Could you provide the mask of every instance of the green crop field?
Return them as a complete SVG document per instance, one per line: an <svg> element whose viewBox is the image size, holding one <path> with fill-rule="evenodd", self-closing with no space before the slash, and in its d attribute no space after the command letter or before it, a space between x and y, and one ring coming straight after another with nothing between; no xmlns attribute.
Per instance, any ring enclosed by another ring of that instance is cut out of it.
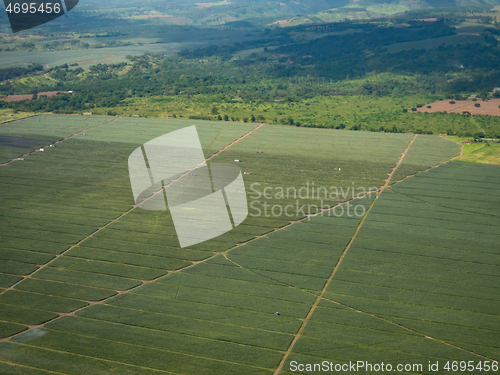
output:
<svg viewBox="0 0 500 375"><path fill-rule="evenodd" d="M413 177L383 193L372 209L352 246L315 312L296 346L290 360L313 362L321 362L320 358L342 362L351 358L350 351L354 350L363 360L375 363L382 358L390 358L397 363L423 363L440 361L442 368L448 360L477 361L485 358L500 360L500 350L497 339L500 329L498 275L499 258L498 237L498 167L470 164L452 163ZM464 195L458 201L451 198L456 194Z"/></svg>
<svg viewBox="0 0 500 375"><path fill-rule="evenodd" d="M426 366L439 360L441 374L447 360L470 361L500 360L499 275L499 167L448 161L460 155L460 145L436 136L323 129L196 120L46 115L0 124L0 137L45 140L45 151L33 151L38 147L6 149L2 162L23 157L0 167L1 224L0 248L0 374L264 374L313 373L305 369L293 371L294 363L345 363L351 361L424 364L423 370L399 370L392 373L431 373ZM180 248L170 211L146 211L135 207L128 174L128 156L139 146L155 137L195 124L205 156L212 163L234 163L243 171L250 216L231 232L194 246Z"/></svg>

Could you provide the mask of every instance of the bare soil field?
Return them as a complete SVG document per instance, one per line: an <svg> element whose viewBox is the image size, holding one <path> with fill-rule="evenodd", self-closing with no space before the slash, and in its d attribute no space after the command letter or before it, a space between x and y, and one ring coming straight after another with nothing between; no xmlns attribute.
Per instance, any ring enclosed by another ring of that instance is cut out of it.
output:
<svg viewBox="0 0 500 375"><path fill-rule="evenodd" d="M500 116L500 99L493 99L486 101L479 99L475 101L469 99L462 101L458 100L454 101L456 104L450 104L451 100L446 100L434 102L417 109L418 112L425 112L430 113L447 111L445 112L458 113L468 112L472 115L481 115ZM480 105L480 107L475 107L476 103Z"/></svg>
<svg viewBox="0 0 500 375"><path fill-rule="evenodd" d="M26 100L32 100L33 95L31 94L28 94L24 95L10 95L0 99L6 102L14 102ZM43 95L48 97L52 97L60 93L68 93L64 91L53 91L51 92L41 92L37 94L38 96L39 97Z"/></svg>

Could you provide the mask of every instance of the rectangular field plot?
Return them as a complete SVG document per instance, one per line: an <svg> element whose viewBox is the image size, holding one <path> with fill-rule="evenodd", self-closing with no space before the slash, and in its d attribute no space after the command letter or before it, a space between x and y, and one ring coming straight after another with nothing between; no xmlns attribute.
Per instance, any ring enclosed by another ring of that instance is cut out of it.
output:
<svg viewBox="0 0 500 375"><path fill-rule="evenodd" d="M69 285L61 282L45 281L43 280L27 279L15 289L41 294L51 295L88 301L98 301L109 297L116 294L116 292L112 290L100 288L94 288L78 285Z"/></svg>

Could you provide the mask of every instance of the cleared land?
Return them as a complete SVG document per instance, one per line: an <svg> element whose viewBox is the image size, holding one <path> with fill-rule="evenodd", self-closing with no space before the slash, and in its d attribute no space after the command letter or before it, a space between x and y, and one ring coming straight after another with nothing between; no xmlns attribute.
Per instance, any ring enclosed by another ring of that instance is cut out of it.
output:
<svg viewBox="0 0 500 375"><path fill-rule="evenodd" d="M33 113L15 112L15 114L12 110L8 109L0 109L0 123L4 124L2 123L13 121L24 118L29 117L33 115Z"/></svg>
<svg viewBox="0 0 500 375"><path fill-rule="evenodd" d="M450 100L446 100L434 102L417 109L418 112L432 113L445 111L451 113L463 114L463 112L468 112L473 115L479 115L500 116L500 99L492 99L485 101L480 100L474 101L471 98L463 101L459 100L454 101ZM479 103L479 107L475 106ZM432 108L428 108L429 105Z"/></svg>
<svg viewBox="0 0 500 375"><path fill-rule="evenodd" d="M479 163L496 165L500 165L500 144L496 143L486 143L481 147L466 153L458 160L460 161L474 163ZM469 145L464 146L466 151L468 151Z"/></svg>
<svg viewBox="0 0 500 375"><path fill-rule="evenodd" d="M63 140L54 147L1 167L2 228L0 289L0 312L2 336L11 339L0 341L0 373L83 373L274 374L306 318L312 315L286 360L323 358L343 362L357 353L365 359L408 362L452 357L458 351L436 341L430 346L414 324L424 324L431 334L496 359L498 352L491 337L499 330L496 312L498 238L496 210L498 191L498 168L456 163L425 172L383 191L361 227L361 217L335 210L285 226L305 214L249 217L241 226L223 236L186 249L180 250L169 213L133 209L127 169L127 156L138 146L159 135L196 123L206 158L248 134L209 162L233 162L251 175L244 175L249 203L256 201L278 207L296 203L297 198L276 196L279 187L310 190L307 198L298 198L300 205L320 206L322 198L312 194L311 185L342 188L346 196L327 200L326 207L352 198L347 188L381 188L412 139L412 135L264 126L249 134L257 125L197 121L68 116L43 116L0 125L0 136ZM458 144L437 137L417 136L399 168L409 175L444 162L460 153ZM328 300L351 306L369 311L413 328L414 333ZM466 265L472 281L463 287L454 284ZM375 195L354 201L360 211L368 211ZM329 288L324 291L325 283L352 241ZM454 325L449 337L434 329L434 324ZM323 298L311 314L311 308L323 290ZM262 196L267 186L273 193L269 198ZM453 296L464 296L463 307ZM463 209L465 198L472 209ZM415 317L423 311L424 322Z"/></svg>
<svg viewBox="0 0 500 375"><path fill-rule="evenodd" d="M27 100L31 100L33 99L33 95L10 95L0 99L8 103L11 102ZM38 93L38 96L45 96L49 98L61 93L66 93L68 92L58 91L53 91L49 92L42 92Z"/></svg>
<svg viewBox="0 0 500 375"><path fill-rule="evenodd" d="M463 152L461 156L456 160L469 163L477 163L495 165L500 165L500 144L497 142L483 142L475 143L473 139L453 136L447 136L447 138L456 142L459 144L463 145ZM468 140L470 144L463 143Z"/></svg>

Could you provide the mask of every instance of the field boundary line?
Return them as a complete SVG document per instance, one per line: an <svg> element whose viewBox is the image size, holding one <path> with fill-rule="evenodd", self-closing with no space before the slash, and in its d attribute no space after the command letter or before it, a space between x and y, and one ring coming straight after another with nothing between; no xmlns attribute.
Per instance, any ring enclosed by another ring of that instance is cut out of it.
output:
<svg viewBox="0 0 500 375"><path fill-rule="evenodd" d="M404 159L407 153L417 137L416 133L407 146L393 169L389 175L385 183L380 190L379 194L375 198L367 210L364 216L358 225L355 232L339 259L331 274L325 283L323 288L319 294L302 324L291 343L274 374L274 375L278 375L281 371L288 357L291 353L302 332L304 329L319 303L322 299L339 268L347 253L351 247L362 227L371 210L378 199L383 192L388 186L392 177Z"/></svg>
<svg viewBox="0 0 500 375"><path fill-rule="evenodd" d="M337 301L332 300L325 297L321 298L333 303L341 306L346 307L352 311L370 316L377 319L396 326L408 331L416 334L427 339L433 340L454 348L486 359L492 361L496 361L490 358L458 346L449 343L443 340L434 338L434 337L425 334L400 324L392 321L386 318L378 316L378 315L359 310L355 308Z"/></svg>
<svg viewBox="0 0 500 375"><path fill-rule="evenodd" d="M63 142L64 141L72 138L83 133L101 126L106 125L112 123L121 119L123 117L119 117L112 120L108 121L102 123L80 131L64 138L54 142L50 143L46 146L40 148L48 148L52 145L55 145ZM19 157L11 160L5 163L0 164L0 167L9 165L18 159L21 158L25 157L31 154L33 152L27 152Z"/></svg>
<svg viewBox="0 0 500 375"><path fill-rule="evenodd" d="M402 163L404 159L410 148L418 137L418 134L414 134L414 135L410 142L405 149L396 165L391 172L383 187L381 188L379 196L386 188L390 187L390 182L392 178L396 171ZM376 200L379 197L377 196Z"/></svg>
<svg viewBox="0 0 500 375"><path fill-rule="evenodd" d="M61 284L65 284L69 285L86 287L99 290L110 291L118 292L118 290L114 289L92 286L81 284L69 282L66 282L58 280L45 279L33 277L34 280L49 282L51 282ZM38 293L41 294L46 294L44 293ZM65 298L70 298L68 297L62 297ZM89 301L83 300L84 301L88 302ZM69 299L73 299L75 298L71 298Z"/></svg>

